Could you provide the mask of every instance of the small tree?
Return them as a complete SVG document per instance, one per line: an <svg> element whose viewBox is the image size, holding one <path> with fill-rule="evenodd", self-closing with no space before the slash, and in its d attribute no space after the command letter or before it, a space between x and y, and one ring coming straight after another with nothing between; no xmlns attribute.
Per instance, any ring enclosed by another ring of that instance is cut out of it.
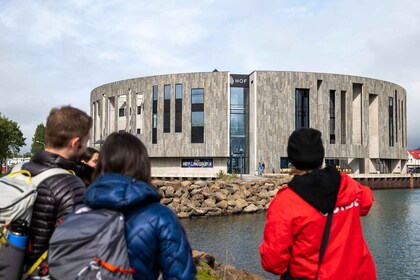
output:
<svg viewBox="0 0 420 280"><path fill-rule="evenodd" d="M5 161L7 157L11 157L11 156L20 152L20 147L25 146L25 139L17 123L4 117L0 113L0 166L2 166Z"/></svg>
<svg viewBox="0 0 420 280"><path fill-rule="evenodd" d="M37 127L34 135L32 139L31 153L33 154L36 150L41 150L45 148L45 127L43 123L42 123L37 126Z"/></svg>

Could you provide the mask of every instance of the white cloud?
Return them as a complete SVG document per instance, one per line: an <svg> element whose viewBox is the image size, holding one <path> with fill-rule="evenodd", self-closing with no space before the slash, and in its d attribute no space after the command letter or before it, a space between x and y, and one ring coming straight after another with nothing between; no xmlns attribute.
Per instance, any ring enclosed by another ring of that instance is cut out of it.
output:
<svg viewBox="0 0 420 280"><path fill-rule="evenodd" d="M407 103L409 147L415 148L420 146L420 128L415 122L420 116L416 103L420 105L420 95L416 94L420 86L420 58L416 55L420 42L419 18L420 2L413 0L393 1L389 0L285 1L264 0L240 1L194 1L190 0L168 1L123 1L119 0L99 1L78 0L56 1L0 1L0 112L20 124L29 145L37 124L43 122L52 107L65 104L72 104L89 112L90 91L101 84L146 75L186 72L224 70L245 74L255 70L285 70L338 73L370 77L394 82L406 88L409 99Z"/></svg>

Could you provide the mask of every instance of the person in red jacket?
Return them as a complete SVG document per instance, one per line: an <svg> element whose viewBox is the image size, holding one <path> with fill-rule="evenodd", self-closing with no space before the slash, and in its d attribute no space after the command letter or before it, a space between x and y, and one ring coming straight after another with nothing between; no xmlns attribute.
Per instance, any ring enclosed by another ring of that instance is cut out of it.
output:
<svg viewBox="0 0 420 280"><path fill-rule="evenodd" d="M373 203L373 194L369 188L360 184L346 174L338 172L332 165L320 170L323 163L324 151L320 131L309 128L301 128L293 132L289 138L287 151L289 160L295 169L295 175L288 185L280 190L269 206L262 244L259 247L262 265L265 270L277 275L281 275L281 279L336 279L345 280L376 279L376 272L374 262L363 236L360 216L367 215ZM329 237L322 263L318 265L321 244L328 213L333 213Z"/></svg>

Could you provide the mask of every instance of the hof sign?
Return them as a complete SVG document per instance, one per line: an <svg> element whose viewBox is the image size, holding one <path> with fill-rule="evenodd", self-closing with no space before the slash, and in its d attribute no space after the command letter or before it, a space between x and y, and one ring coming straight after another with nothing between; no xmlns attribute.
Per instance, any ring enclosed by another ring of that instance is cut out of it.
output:
<svg viewBox="0 0 420 280"><path fill-rule="evenodd" d="M232 87L236 87L249 88L249 76L247 75L238 75L232 74L230 77L230 86Z"/></svg>
<svg viewBox="0 0 420 280"><path fill-rule="evenodd" d="M213 168L213 159L182 159L182 168Z"/></svg>

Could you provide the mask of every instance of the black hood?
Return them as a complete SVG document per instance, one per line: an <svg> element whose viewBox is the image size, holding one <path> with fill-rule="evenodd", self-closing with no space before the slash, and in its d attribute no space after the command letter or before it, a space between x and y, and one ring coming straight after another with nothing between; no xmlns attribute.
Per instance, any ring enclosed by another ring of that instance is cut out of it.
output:
<svg viewBox="0 0 420 280"><path fill-rule="evenodd" d="M303 175L295 176L288 185L291 189L303 199L324 214L333 212L336 202L340 184L341 176L339 172L333 166L329 166L323 169L314 170L311 172Z"/></svg>

